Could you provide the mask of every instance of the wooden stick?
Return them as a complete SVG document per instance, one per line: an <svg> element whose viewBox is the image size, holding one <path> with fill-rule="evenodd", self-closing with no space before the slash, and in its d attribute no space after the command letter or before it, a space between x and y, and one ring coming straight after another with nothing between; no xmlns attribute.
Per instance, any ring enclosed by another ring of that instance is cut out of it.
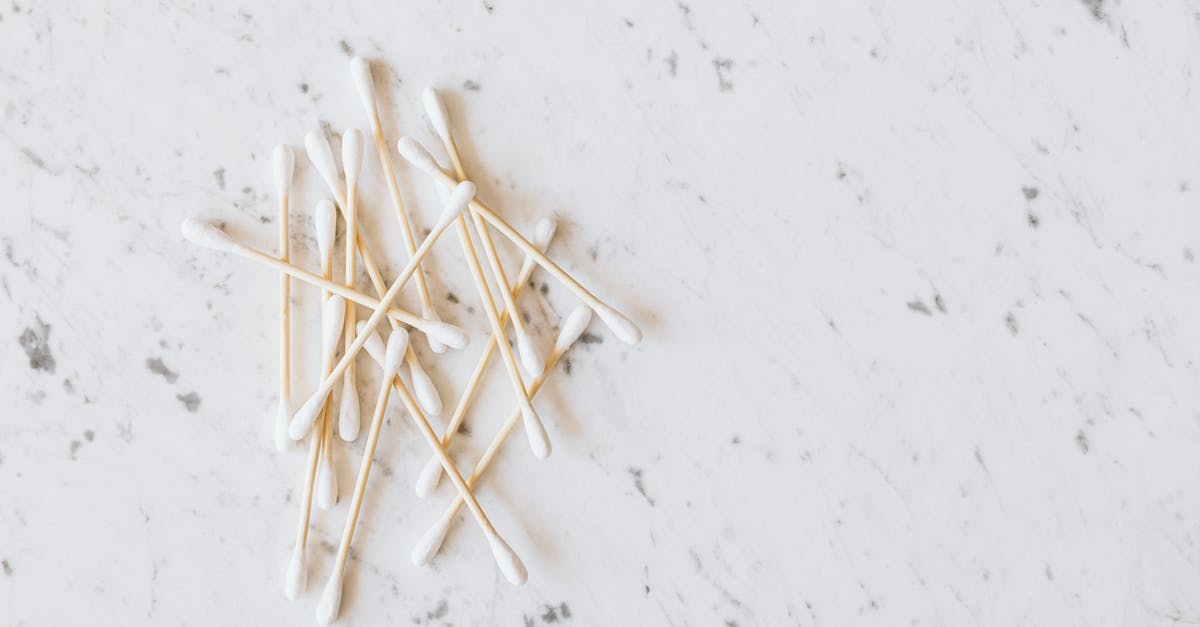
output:
<svg viewBox="0 0 1200 627"><path fill-rule="evenodd" d="M415 270L420 261L450 224L460 217L470 199L474 194L474 185L469 182L461 182L456 188L433 229L381 299L379 304L366 322L366 330L373 330L386 316L387 309L395 299ZM289 425L289 435L294 439L299 439L307 432L316 419L322 399L328 395L334 385L336 377L340 377L349 363L362 348L366 336L360 333L353 344L348 348L330 375L293 417ZM430 324L429 320L423 323Z"/></svg>
<svg viewBox="0 0 1200 627"><path fill-rule="evenodd" d="M565 352L582 334L590 320L590 311L585 307L578 307L565 320L548 363L547 371L531 383L529 390L531 396L536 395L554 367ZM438 551L443 542L455 515L464 503L461 497L457 495L441 517L422 537L414 548L411 556L414 563L418 565L427 564ZM467 478L466 483L467 488L473 487L490 465L501 447L515 427L520 417L520 407L515 407Z"/></svg>
<svg viewBox="0 0 1200 627"><path fill-rule="evenodd" d="M610 330L625 343L635 345L640 342L642 334L639 328L626 316L597 298L570 275L542 253L530 242L508 224L479 199L472 199L470 206L472 212L477 213L549 272L560 282L573 292L596 313ZM398 150L405 158L445 186L452 186L457 182L454 177L442 170L430 154L418 143L407 137L398 141Z"/></svg>
<svg viewBox="0 0 1200 627"><path fill-rule="evenodd" d="M208 248L238 255L286 274L301 281L324 289L372 309L378 308L381 301L351 289L291 264L284 263L271 256L238 243L214 225L193 219L186 219L181 226L184 237L195 243ZM457 348L465 346L469 338L462 329L443 322L426 320L404 310L390 307L390 302L386 315L396 320L407 323L426 334L436 334L447 345Z"/></svg>
<svg viewBox="0 0 1200 627"><path fill-rule="evenodd" d="M496 337L491 335L463 392L442 437L442 446L447 449L462 423L497 347ZM424 498L433 492L441 478L442 470L440 462L436 456L431 456L417 478L415 489L418 496ZM555 232L555 222L548 217L538 222L535 238L537 244L543 251L547 248ZM536 264L527 256L524 261L517 280L511 287L514 299L528 282ZM501 313L501 322L505 321L510 314L510 310L506 308Z"/></svg>
<svg viewBox="0 0 1200 627"><path fill-rule="evenodd" d="M372 130L376 151L397 219L401 227L402 238L407 254L411 257L415 251L416 245L411 219L404 205L394 173L389 150L383 133L369 62L356 56L351 62L351 74L364 107ZM415 280L419 294L422 315L428 319L439 320L438 314L434 308L423 269L416 273ZM429 337L430 347L437 353L443 353L447 347Z"/></svg>
<svg viewBox="0 0 1200 627"><path fill-rule="evenodd" d="M285 273L280 273L279 279L280 287L279 313L280 317L280 350L279 394L275 425L274 440L277 451L284 452L292 442L287 435L287 426L291 413L291 362L290 339L290 277ZM290 147L282 144L276 147L273 155L274 175L278 204L279 260L285 263L289 262L290 250L289 209L291 186L294 173L294 155Z"/></svg>
<svg viewBox="0 0 1200 627"><path fill-rule="evenodd" d="M306 137L306 148L310 158L344 216L348 215L348 200L342 190L337 173L337 167L332 155L332 151L324 134L311 131ZM434 415L441 414L441 402L435 387L417 359L414 348L410 344L406 357L413 379L413 383L418 397L426 411ZM386 284L366 244L360 233L356 239L357 249L376 292L381 296L387 291ZM436 345L444 348L448 343L426 335L432 346ZM423 319L436 323L440 322L436 315L430 316L427 311L422 313ZM423 280L423 271L418 263L417 277ZM394 330L400 327L394 320L390 320ZM408 251L411 259L413 251Z"/></svg>
<svg viewBox="0 0 1200 627"><path fill-rule="evenodd" d="M385 350L384 371L365 447L363 453L350 507L336 557L324 592L317 608L317 619L323 625L329 624L339 613L343 578L353 536L362 504L381 430L391 388L390 383L396 379L396 372L400 365L402 357L407 348L408 334L402 329L393 333Z"/></svg>
<svg viewBox="0 0 1200 627"><path fill-rule="evenodd" d="M361 169L363 152L361 131L352 128L345 131L342 142L343 166L346 177L347 200L345 242L345 263L344 282L348 288L354 289L357 275L356 260L358 179ZM351 361L343 377L342 393L338 425L338 434L345 441L355 441L360 429L359 401L355 373L355 362ZM348 348L354 341L356 306L348 301L344 329L344 346Z"/></svg>

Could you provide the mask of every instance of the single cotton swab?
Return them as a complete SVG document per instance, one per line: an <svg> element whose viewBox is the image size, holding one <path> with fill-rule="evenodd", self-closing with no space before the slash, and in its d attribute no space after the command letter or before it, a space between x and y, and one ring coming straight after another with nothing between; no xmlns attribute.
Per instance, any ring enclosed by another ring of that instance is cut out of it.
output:
<svg viewBox="0 0 1200 627"><path fill-rule="evenodd" d="M497 346L494 334L484 349L455 409L442 437L442 446L447 449L462 423ZM442 468L437 456L430 458L421 471L415 484L416 494L422 498L428 496L436 487L442 475ZM548 218L544 218L536 224L535 241L540 250L546 250L556 230L556 223ZM516 282L511 288L514 299L528 281L537 264L532 259L526 256ZM509 316L510 310L506 309L500 313L502 322Z"/></svg>
<svg viewBox="0 0 1200 627"><path fill-rule="evenodd" d="M535 246L509 225L485 204L475 198L470 204L472 211L480 214L483 218L520 248L575 294L596 313L617 338L631 346L641 342L642 332L630 319L596 297L554 262L537 250ZM453 186L456 182L454 178L442 170L426 149L414 140L406 137L398 141L398 151L411 163L446 186Z"/></svg>
<svg viewBox="0 0 1200 627"><path fill-rule="evenodd" d="M347 212L347 200L338 181L337 168L332 151L324 134L310 131L305 140L308 156L340 208L344 216ZM410 342L406 357L414 382L414 387L423 408L432 415L439 415L441 411L441 401L436 389L422 367ZM388 288L371 255L361 234L358 235L357 242L359 254L362 258L364 267L377 294L382 295ZM441 340L437 337L426 334L431 346L445 346L450 344ZM423 311L423 317L433 323L441 323L438 318ZM392 320L393 331L398 327L396 321ZM417 272L417 277L423 277L423 272ZM462 347L451 345L457 349Z"/></svg>
<svg viewBox="0 0 1200 627"><path fill-rule="evenodd" d="M226 233L214 225L199 220L188 218L181 225L181 231L184 238L196 244L210 249L234 254L287 274L294 278L337 294L347 299L373 309L379 306L380 301L376 299L291 264L284 263L273 257L244 245L234 240ZM410 312L389 306L387 315L396 321L404 322L428 335L435 335L440 341L454 348L461 348L467 345L469 337L462 329L444 322L426 320Z"/></svg>
<svg viewBox="0 0 1200 627"><path fill-rule="evenodd" d="M402 239L407 253L411 258L416 248L411 220L405 207L395 177L390 155L381 124L370 66L368 62L360 57L355 57L351 62L350 67L352 78L366 112L373 134L376 150L396 216L401 227ZM433 320L439 319L431 298L424 272L419 270L414 277L420 298L422 315ZM430 338L430 347L437 353L443 353L446 347Z"/></svg>
<svg viewBox="0 0 1200 627"><path fill-rule="evenodd" d="M356 260L358 180L361 170L363 154L362 135L358 129L350 128L343 134L342 147L343 166L346 178L347 200L346 216L347 220L345 236L345 282L347 287L354 288L357 274ZM338 426L338 434L344 441L352 441L357 438L360 427L360 411L355 372L355 362L351 361L344 375ZM353 343L355 332L355 305L351 303L347 305L344 338L344 344L347 348Z"/></svg>
<svg viewBox="0 0 1200 627"><path fill-rule="evenodd" d="M335 619L339 613L342 590L342 581L355 528L362 504L392 385L407 347L408 334L401 328L390 336L385 350L384 369L377 400L361 462L353 496L342 536L328 582L317 607L317 619L320 624L327 625Z"/></svg>
<svg viewBox="0 0 1200 627"><path fill-rule="evenodd" d="M436 91L428 88L422 96L428 118L445 146L459 180L466 180L465 170L450 130L449 115ZM478 215L472 212L475 228L507 309L514 312L519 311L509 290L505 288L509 283L490 233ZM522 316L515 314L511 316L522 365L531 378L540 375L544 368L544 360L535 347Z"/></svg>
<svg viewBox="0 0 1200 627"><path fill-rule="evenodd" d="M462 182L457 185L433 229L380 300L379 304L367 320L366 329L373 330L386 316L387 309L396 298L415 270L420 261L450 224L461 215L475 192L475 186L469 182ZM315 421L320 410L322 399L328 395L335 382L335 378L341 376L349 363L362 348L366 336L359 334L354 343L346 349L342 358L316 392L302 405L289 424L289 433L294 440L303 436Z"/></svg>
<svg viewBox="0 0 1200 627"><path fill-rule="evenodd" d="M287 424L291 414L290 400L291 394L290 306L290 277L284 273L280 273L280 371L278 404L275 423L274 440L277 451L281 452L287 449L291 442L287 435ZM279 246L279 260L288 263L290 252L289 209L291 187L294 171L294 154L288 145L280 145L275 148L273 155L273 170L275 187L278 200Z"/></svg>
<svg viewBox="0 0 1200 627"><path fill-rule="evenodd" d="M315 494L318 475L327 471L322 460L324 429L311 434L303 493L301 497L301 510L296 539L285 579L285 596L293 601L305 590L307 579L306 547L311 514L311 509ZM332 207L327 201L318 203L314 216L315 231L323 275L332 276L332 243L336 226L336 218ZM322 305L322 379L332 366L336 348L336 341L340 328L334 328L337 315L330 307L337 307L337 301L325 300ZM322 494L319 501L332 495L328 485L320 489Z"/></svg>
<svg viewBox="0 0 1200 627"><path fill-rule="evenodd" d="M548 370L530 384L530 395L534 395L540 390L550 371L562 356L580 337L591 319L591 312L586 306L579 306L564 321L548 363ZM442 516L420 539L412 551L411 558L415 565L426 565L441 547L455 515L464 502L460 496L456 496ZM489 446L475 466L466 482L467 487L473 487L492 462L500 448L511 433L520 418L520 408L516 407L512 412Z"/></svg>

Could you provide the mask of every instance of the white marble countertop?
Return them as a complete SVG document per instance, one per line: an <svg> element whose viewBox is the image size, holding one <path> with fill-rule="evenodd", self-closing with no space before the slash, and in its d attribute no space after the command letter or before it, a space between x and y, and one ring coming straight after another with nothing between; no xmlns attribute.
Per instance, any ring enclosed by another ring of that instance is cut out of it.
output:
<svg viewBox="0 0 1200 627"><path fill-rule="evenodd" d="M642 322L647 340L629 349L596 324L538 398L556 453L543 463L512 442L478 494L530 570L528 585L513 588L498 575L481 535L461 519L431 569L410 565L409 548L451 495L447 482L430 502L411 492L427 448L393 402L350 563L342 625L1147 625L1200 623L1200 453L1200 266L1200 128L1197 4L1094 1L904 4L752 0L742 3L464 3L400 7L362 1L337 10L305 3L17 3L0 8L0 395L0 625L307 625L346 511L316 512L309 593L293 604L282 597L304 451L275 454L269 440L276 387L275 274L182 242L177 226L188 215L223 221L236 237L273 250L276 224L268 155L280 140L298 149L295 256L314 268L310 210L322 191L302 152L303 133L324 124L332 133L365 122L346 69L352 53L376 59L389 136L433 137L419 108L421 88L436 84L447 96L482 197L527 233L538 216L556 213L563 225L551 255ZM454 242L434 249L434 294L442 315L472 331L473 349L440 357L421 351L445 397L455 399L487 329ZM404 260L374 158L367 158L364 226L372 241L393 246L390 273ZM496 371L456 455L473 460L511 402ZM299 389L311 390L315 367L315 291L296 286ZM521 298L543 343L575 301L541 273L549 293ZM424 226L437 204L428 180L399 164L401 185ZM342 486L350 486L357 459L339 459Z"/></svg>

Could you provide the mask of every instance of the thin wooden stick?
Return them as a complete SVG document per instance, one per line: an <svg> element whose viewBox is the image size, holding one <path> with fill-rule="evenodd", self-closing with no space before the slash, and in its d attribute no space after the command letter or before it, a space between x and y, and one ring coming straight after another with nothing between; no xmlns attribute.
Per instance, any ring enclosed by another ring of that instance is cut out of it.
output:
<svg viewBox="0 0 1200 627"><path fill-rule="evenodd" d="M369 63L364 59L357 57L351 61L351 73L363 104L372 130L376 151L397 219L401 227L402 239L407 254L411 257L417 248L411 219L404 205L394 173L389 151L383 132ZM415 280L420 298L421 312L424 317L434 320L440 319L434 308L423 269L416 273ZM429 337L430 347L437 353L443 353L447 347Z"/></svg>
<svg viewBox="0 0 1200 627"><path fill-rule="evenodd" d="M565 320L548 363L547 371L531 382L529 392L531 396L536 395L558 361L582 334L590 319L590 311L585 307L578 307ZM412 561L418 565L427 564L438 551L443 542L455 515L464 503L460 495L456 495L441 517L422 537L414 548L412 554ZM520 418L520 407L515 407L473 469L466 481L467 487L473 487L490 465L500 448L512 432Z"/></svg>
<svg viewBox="0 0 1200 627"><path fill-rule="evenodd" d="M361 169L363 152L361 131L352 128L345 131L342 142L343 166L346 177L347 201L346 217L344 282L348 288L354 289L357 275L356 259L358 182ZM342 392L338 424L338 435L345 441L356 440L360 427L359 402L355 372L355 362L351 361L343 377ZM354 341L356 306L348 301L344 329L344 345L347 349Z"/></svg>
<svg viewBox="0 0 1200 627"><path fill-rule="evenodd" d="M285 451L292 442L287 435L287 425L291 412L290 290L291 278L285 273L280 273L279 279L280 287L279 313L280 317L280 349L279 396L275 425L274 440L277 451ZM290 147L280 144L274 151L273 158L275 184L278 200L279 260L285 263L289 262L290 252L289 210L291 186L294 173L294 155Z"/></svg>

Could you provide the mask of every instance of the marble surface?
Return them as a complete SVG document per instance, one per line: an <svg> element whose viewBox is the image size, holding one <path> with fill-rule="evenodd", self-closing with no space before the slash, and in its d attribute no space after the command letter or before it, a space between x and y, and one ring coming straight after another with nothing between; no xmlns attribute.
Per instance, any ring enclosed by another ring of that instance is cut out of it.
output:
<svg viewBox="0 0 1200 627"><path fill-rule="evenodd" d="M1200 519L1199 272L1198 5L1194 2L813 2L413 3L17 2L0 7L0 294L0 625L307 624L327 572L346 506L315 514L309 594L291 604L280 593L296 515L303 450L276 455L269 440L276 388L275 275L181 242L177 226L187 215L222 221L237 238L273 250L276 224L268 155L280 140L300 149L305 131L365 124L346 69L352 53L375 59L389 136L433 137L420 111L420 89L435 84L447 94L480 195L523 231L549 213L563 222L551 255L644 324L646 342L629 349L595 323L538 399L556 451L539 463L518 440L504 450L479 497L531 571L524 588L503 582L479 533L461 517L431 569L412 567L408 549L450 497L448 483L428 502L411 493L427 449L394 402L388 414L347 578L343 625L1163 625L1200 623ZM439 311L474 334L471 349L439 357L420 350L447 400L455 398L486 334L456 243L440 243L431 262ZM404 259L374 158L367 161L364 227L395 270ZM464 463L478 454L512 402L496 370L455 454ZM574 299L540 272L521 304L545 345ZM296 287L298 396L315 383L316 292ZM293 239L298 262L315 268L310 211L322 188L301 156ZM437 212L429 182L401 164L400 184L424 227ZM350 486L360 443L339 452L341 484Z"/></svg>

